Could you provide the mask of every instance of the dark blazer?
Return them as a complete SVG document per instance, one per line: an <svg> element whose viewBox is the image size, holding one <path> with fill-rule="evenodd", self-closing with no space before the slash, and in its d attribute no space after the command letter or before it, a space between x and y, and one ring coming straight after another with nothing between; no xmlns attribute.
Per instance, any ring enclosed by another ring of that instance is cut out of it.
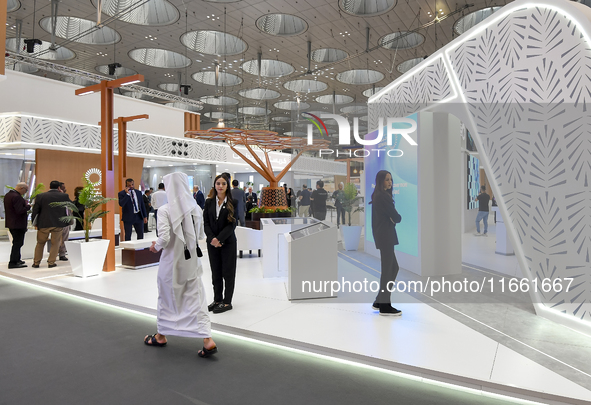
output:
<svg viewBox="0 0 591 405"><path fill-rule="evenodd" d="M15 190L11 190L4 196L5 216L6 216L5 223L5 227L9 229L27 229L27 214L31 207L21 195L20 193Z"/></svg>
<svg viewBox="0 0 591 405"><path fill-rule="evenodd" d="M70 201L68 194L63 193L56 189L53 189L36 196L32 217L33 223L37 217L36 225L38 229L58 227L59 229L70 225L59 220L61 217L66 216L66 207L51 207L49 203L58 202Z"/></svg>
<svg viewBox="0 0 591 405"><path fill-rule="evenodd" d="M252 193L245 193L245 196L248 201L248 197L251 196L253 197L253 202L256 204L254 205L258 204L258 198L257 193L253 191Z"/></svg>
<svg viewBox="0 0 591 405"><path fill-rule="evenodd" d="M236 207L238 202L233 200L235 214L234 215L235 220L229 223L228 218L229 213L225 203L221 208L219 217L216 221L216 200L215 197L209 198L205 201L204 216L204 229L206 236L206 240L208 244L216 237L222 244L227 243L231 243L236 241L235 231L234 231L237 224L236 217L237 219Z"/></svg>
<svg viewBox="0 0 591 405"><path fill-rule="evenodd" d="M231 192L233 199L237 201L237 205L233 206L235 207L235 212L237 213L241 212L245 212L246 199L244 191L240 188L236 187L231 189Z"/></svg>
<svg viewBox="0 0 591 405"><path fill-rule="evenodd" d="M118 193L119 204L122 208L122 216L121 220L124 222L129 222L133 223L136 222L137 218L134 212L132 198L123 190ZM135 189L131 191L136 193L137 201L142 218L147 218L147 214L144 202L142 195L138 190Z"/></svg>
<svg viewBox="0 0 591 405"><path fill-rule="evenodd" d="M377 195L375 199L371 202L372 208L372 231L377 250L378 249L393 249L394 246L399 244L395 227L396 224L401 222L402 218L395 208L394 203L391 197L384 193Z"/></svg>
<svg viewBox="0 0 591 405"><path fill-rule="evenodd" d="M204 209L205 202L205 198L204 195L201 190L198 190L197 193L194 193L194 197L196 201L198 206L202 209Z"/></svg>

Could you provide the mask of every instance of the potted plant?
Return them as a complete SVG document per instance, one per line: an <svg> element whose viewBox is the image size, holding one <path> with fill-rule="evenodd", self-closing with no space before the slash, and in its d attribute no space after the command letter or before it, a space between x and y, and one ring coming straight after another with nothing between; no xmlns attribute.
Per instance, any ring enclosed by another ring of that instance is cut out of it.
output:
<svg viewBox="0 0 591 405"><path fill-rule="evenodd" d="M74 240L65 242L74 275L80 277L87 277L97 275L102 271L109 245L110 240L96 239L90 239L89 235L94 221L106 215L109 211L102 210L100 207L115 198L106 198L95 191L96 184L84 178L82 179L85 184L79 195L78 200L85 208L83 217L74 202L55 202L50 204L50 206L61 207L67 208L72 214L59 218L62 222L69 224L74 220L80 222L84 231L84 240Z"/></svg>
<svg viewBox="0 0 591 405"><path fill-rule="evenodd" d="M359 225L351 226L351 217L353 213L365 211L363 205L359 205L359 203L362 199L362 197L357 195L357 189L355 185L351 183L347 183L344 187L343 191L344 193L342 204L342 206L348 216L348 225L343 224L341 228L343 236L345 250L357 250L361 236L362 227Z"/></svg>

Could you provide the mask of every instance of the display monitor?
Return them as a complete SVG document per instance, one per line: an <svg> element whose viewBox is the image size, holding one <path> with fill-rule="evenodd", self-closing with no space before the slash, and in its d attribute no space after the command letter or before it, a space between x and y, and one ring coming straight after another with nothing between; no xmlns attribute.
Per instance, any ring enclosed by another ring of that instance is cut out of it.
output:
<svg viewBox="0 0 591 405"><path fill-rule="evenodd" d="M384 139L377 145L366 145L365 149L371 153L365 159L365 181L366 187L365 210L365 222L366 226L365 239L374 243L372 231L372 207L369 203L375 187L375 178L379 170L387 170L392 174L393 184L393 195L396 209L402 217L402 221L396 227L399 243L395 250L418 257L418 175L417 157L418 146L412 146L400 135L393 135L392 145L387 145L387 128L384 127ZM419 129L417 113L406 118L414 120L417 124L417 131L409 135L416 141ZM378 129L366 135L366 139L375 139L378 135ZM393 123L394 128L408 128L408 124L401 124ZM395 149L402 151L402 157L399 151L392 151L389 156L387 151ZM376 149L384 151L378 155Z"/></svg>

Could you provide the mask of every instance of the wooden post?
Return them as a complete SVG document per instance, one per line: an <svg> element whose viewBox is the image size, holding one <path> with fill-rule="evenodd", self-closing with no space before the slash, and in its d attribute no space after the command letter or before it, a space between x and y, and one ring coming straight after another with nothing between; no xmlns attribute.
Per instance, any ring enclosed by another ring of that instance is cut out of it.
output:
<svg viewBox="0 0 591 405"><path fill-rule="evenodd" d="M6 32L7 10L7 0L0 0L0 27L3 29L0 29L0 75L5 75L5 55L6 47L5 49L6 41Z"/></svg>
<svg viewBox="0 0 591 405"><path fill-rule="evenodd" d="M101 161L102 183L102 193L104 197L111 198L115 198L114 165L114 147L113 124L113 88L108 87L108 81L102 81L100 84L101 98ZM103 209L110 211L102 219L102 238L110 241L103 269L103 271L115 271L115 228L114 219L115 201L109 201Z"/></svg>
<svg viewBox="0 0 591 405"><path fill-rule="evenodd" d="M118 128L118 190L123 190L125 187L125 180L127 177L127 135L126 131L127 127L127 122L121 117L117 118ZM122 209L123 208L119 207L120 229L120 241L125 240L124 226L122 220Z"/></svg>

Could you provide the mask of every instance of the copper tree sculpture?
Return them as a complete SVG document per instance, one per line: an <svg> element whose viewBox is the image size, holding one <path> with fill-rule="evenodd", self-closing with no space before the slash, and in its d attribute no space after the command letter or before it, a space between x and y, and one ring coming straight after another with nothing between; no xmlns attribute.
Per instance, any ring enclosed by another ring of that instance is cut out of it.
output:
<svg viewBox="0 0 591 405"><path fill-rule="evenodd" d="M302 154L303 152L328 148L330 141L326 140L315 140L312 145L308 145L306 138L280 136L275 132L266 130L246 130L234 128L213 128L206 130L187 131L184 136L212 141L225 141L234 152L269 182L269 187L263 188L261 198L262 205L268 208L287 209L286 195L282 187L279 187L279 182ZM299 152L278 175L274 174L268 152L281 150L286 149L299 150ZM255 162L248 158L235 147L243 146L249 151ZM266 163L259 157L252 148L254 145L264 152Z"/></svg>

